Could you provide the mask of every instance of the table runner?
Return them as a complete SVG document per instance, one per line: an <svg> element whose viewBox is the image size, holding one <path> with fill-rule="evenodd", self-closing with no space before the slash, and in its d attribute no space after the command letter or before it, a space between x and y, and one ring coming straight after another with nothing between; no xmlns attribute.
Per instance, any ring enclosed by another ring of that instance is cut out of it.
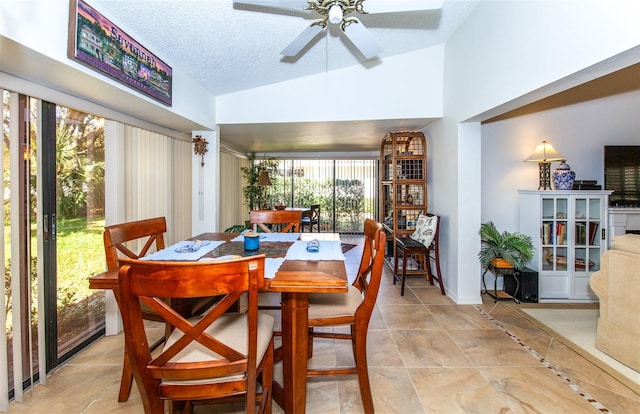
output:
<svg viewBox="0 0 640 414"><path fill-rule="evenodd" d="M140 260L169 261L192 261L200 259L200 258L218 247L224 243L224 241L211 241L206 245L200 247L197 251L189 252L176 252L176 250L193 243L193 241L182 241L161 250L140 258Z"/></svg>
<svg viewBox="0 0 640 414"><path fill-rule="evenodd" d="M260 237L260 242L292 242L297 241L300 237L300 233L259 233ZM231 242L239 242L244 241L244 231L243 233L232 239Z"/></svg>

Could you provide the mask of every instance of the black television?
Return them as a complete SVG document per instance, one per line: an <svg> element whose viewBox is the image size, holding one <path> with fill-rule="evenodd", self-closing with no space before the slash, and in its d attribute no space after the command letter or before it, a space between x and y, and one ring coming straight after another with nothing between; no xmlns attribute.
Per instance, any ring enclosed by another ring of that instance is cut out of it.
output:
<svg viewBox="0 0 640 414"><path fill-rule="evenodd" d="M614 191L609 198L609 206L627 208L631 207L640 208L640 146L604 146L604 177L605 189Z"/></svg>

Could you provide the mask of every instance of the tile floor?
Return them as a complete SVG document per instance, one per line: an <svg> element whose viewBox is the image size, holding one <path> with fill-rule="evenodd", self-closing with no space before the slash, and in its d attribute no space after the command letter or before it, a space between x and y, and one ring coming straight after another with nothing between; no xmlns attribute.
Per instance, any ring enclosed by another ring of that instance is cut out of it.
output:
<svg viewBox="0 0 640 414"><path fill-rule="evenodd" d="M368 338L369 362L375 408L377 413L603 413L640 413L640 396L534 325L521 315L513 302L494 302L487 297L482 305L457 305L421 278L410 278L404 297L399 296L399 285L393 285L390 269L385 268L383 283L371 323ZM123 338L119 335L101 339L49 376L46 386L39 385L25 394L25 403L11 403L9 413L142 413L142 406L135 386L130 400L122 404L116 401L121 369ZM307 396L307 413L362 413L356 377L309 379ZM316 340L312 364L333 365L351 359L349 345ZM198 413L243 412L241 407L198 407ZM357 265L361 250L355 248L346 254L346 263L351 272ZM282 409L274 404L274 413L283 413Z"/></svg>

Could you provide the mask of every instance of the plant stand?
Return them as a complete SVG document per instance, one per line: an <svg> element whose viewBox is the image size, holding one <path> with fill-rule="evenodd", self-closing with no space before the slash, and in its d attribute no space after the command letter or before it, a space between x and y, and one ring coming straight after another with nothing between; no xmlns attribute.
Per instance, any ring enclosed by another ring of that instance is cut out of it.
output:
<svg viewBox="0 0 640 414"><path fill-rule="evenodd" d="M480 293L486 293L494 299L494 303L500 300L512 300L519 305L520 301L515 297L518 295L519 287L519 281L515 274L515 268L511 267L499 267L490 263L483 273L482 280L484 290ZM511 277L515 280L515 290L513 296L503 290L497 290L497 281L499 277L502 277L504 282L504 276ZM490 272L495 276L494 283L493 292L487 289L485 277L487 272Z"/></svg>

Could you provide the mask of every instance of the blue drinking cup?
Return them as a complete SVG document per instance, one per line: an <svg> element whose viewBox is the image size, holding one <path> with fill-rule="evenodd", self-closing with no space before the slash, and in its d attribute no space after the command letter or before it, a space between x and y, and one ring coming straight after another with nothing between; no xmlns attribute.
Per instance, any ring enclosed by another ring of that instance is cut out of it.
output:
<svg viewBox="0 0 640 414"><path fill-rule="evenodd" d="M244 234L244 247L246 251L254 251L259 249L259 238L260 238L258 233L248 232Z"/></svg>

